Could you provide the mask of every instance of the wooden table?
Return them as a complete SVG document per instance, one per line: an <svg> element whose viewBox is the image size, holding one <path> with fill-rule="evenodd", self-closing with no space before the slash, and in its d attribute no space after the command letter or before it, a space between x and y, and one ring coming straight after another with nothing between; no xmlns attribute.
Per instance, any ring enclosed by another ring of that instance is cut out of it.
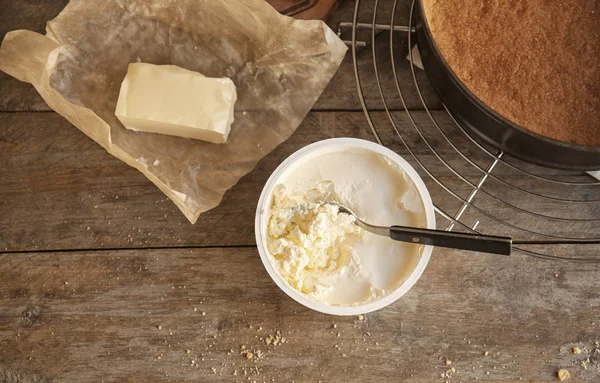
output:
<svg viewBox="0 0 600 383"><path fill-rule="evenodd" d="M32 87L0 73L0 382L153 382L157 381L364 382L557 381L557 369L568 368L573 382L600 382L600 269L599 265L547 262L518 255L507 258L437 249L423 276L410 292L389 307L361 318L334 317L310 311L291 300L271 281L260 260L254 242L254 210L260 191L268 176L283 159L302 146L329 137L350 136L373 140L356 94L352 62L349 54L335 78L292 138L281 145L227 193L221 206L202 215L197 224L191 226L168 199L137 171L114 158L45 105ZM13 29L44 30L45 22L59 13L68 0L0 0L0 36ZM366 100L375 111L382 109L375 81L364 79ZM329 24L351 20L353 2L344 3ZM434 199L451 210L461 205L432 186ZM407 154L390 128L381 132L386 145ZM416 118L426 116L416 95L411 95L406 102ZM389 106L399 117L400 124L409 124L398 99L391 99ZM410 82L409 63L397 63L399 82ZM442 108L431 88L423 94L433 110ZM358 54L360 67L373 65L369 48ZM397 20L407 19L409 2L401 0ZM389 20L391 2L383 2L380 18ZM389 50L382 50L377 59L389 62ZM380 73L384 82L392 83L390 70ZM455 176L448 174L441 176L460 188ZM249 350L255 355L249 360L243 352ZM373 118L387 119L381 112ZM285 342L268 342L281 337Z"/></svg>

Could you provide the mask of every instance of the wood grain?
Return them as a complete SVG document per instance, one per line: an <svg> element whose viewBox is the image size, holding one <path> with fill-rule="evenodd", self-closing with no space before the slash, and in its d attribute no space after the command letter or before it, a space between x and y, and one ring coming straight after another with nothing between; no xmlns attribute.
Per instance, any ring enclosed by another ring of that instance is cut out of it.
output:
<svg viewBox="0 0 600 383"><path fill-rule="evenodd" d="M289 298L269 279L254 245L254 213L259 194L269 175L287 156L305 145L326 138L347 136L374 140L357 97L350 55L315 107L331 111L312 111L292 137L264 159L227 194L221 206L202 215L197 224L192 226L145 177L110 155L57 114L50 112L32 88L0 73L0 329L0 383L49 382L348 382L555 382L558 368L569 369L573 383L600 381L600 322L599 265L540 261L520 254L504 257L435 249L429 266L414 288L393 305L364 317L334 317L310 311ZM479 223L484 232L512 235L521 232L494 221L499 218L543 233L566 236L598 236L596 220L600 215L598 203L561 203L531 195L537 193L556 198L600 199L600 187L570 187L535 179L500 163L483 187L473 203L491 216L483 216L471 208L465 213L464 223ZM413 159L385 113L375 112L371 116L384 144L409 160L424 178L436 204L453 214L462 203L443 188L448 187L464 199L481 176L491 160L458 129L443 111L432 112L439 129L425 112L419 110L410 113L420 130L415 130L406 112L391 113L396 129L438 183ZM45 21L55 16L68 0L0 0L0 37L8 30L25 28L43 32ZM377 40L377 54L384 93L390 109L400 109L385 32ZM359 67L369 108L383 109L373 71L370 46L359 53ZM420 108L405 59L395 60L401 86L410 93L408 108ZM532 247L544 252L575 256L600 254L600 245L574 250L572 246ZM586 182L590 177L518 164L527 170L556 180ZM587 219L578 223L537 218L495 201L493 195L510 201L520 208L554 216ZM346 0L329 22L351 21L354 3ZM374 0L360 0L360 21L372 21ZM389 24L392 1L381 1L376 21ZM404 23L410 1L400 0L395 23ZM279 332L287 341L279 346L267 345L264 338ZM440 106L432 92L426 89L424 97L434 108ZM242 353L241 346L255 354L251 360ZM459 149L460 154L443 138L445 133ZM397 38L397 52L407 42ZM463 179L454 174L443 162L449 164ZM574 346L582 350L580 354L571 353Z"/></svg>
<svg viewBox="0 0 600 383"><path fill-rule="evenodd" d="M124 382L174 381L281 382L369 382L464 382L478 380L489 382L555 382L557 368L568 368L574 382L597 382L600 377L600 356L594 343L600 339L600 296L597 292L598 265L557 264L516 256L510 258L436 250L426 271L413 289L396 303L361 320L356 317L334 317L310 311L286 296L269 278L254 248L212 249L8 254L0 255L0 274L7 283L0 284L0 381L11 382ZM287 342L274 347L260 340L279 331ZM240 352L243 345L256 356L249 360ZM576 364L591 358L587 370ZM575 345L583 351L579 355L570 352ZM440 376L453 368L450 378Z"/></svg>
<svg viewBox="0 0 600 383"><path fill-rule="evenodd" d="M0 191L0 250L6 251L187 246L225 246L254 244L254 214L261 190L273 170L288 156L299 148L322 139L347 136L373 140L372 136L361 112L312 112L292 137L264 159L228 193L219 207L202 215L196 225L190 225L172 203L142 175L110 155L61 117L53 113L0 113L0 177L2 184ZM508 195L516 205L529 210L539 209L549 215L579 218L599 217L598 204L579 204L553 203L509 189L498 182L490 180L484 189L505 199ZM432 154L411 126L405 112L399 112L393 116L410 147L415 149L420 159L445 187L449 187L465 199L472 187L458 178ZM446 160L474 185L482 173L456 154L453 148L440 142L440 134L422 112L413 113L423 132ZM491 197L480 197L475 203L495 215L540 230L543 224L549 232L565 231L565 223L533 220L528 215L516 214L511 207L495 204ZM574 189L536 181L520 175L508 167L499 165L494 173L507 182L548 195L568 198ZM420 168L394 133L385 114L376 112L374 118L385 144L407 158L415 167ZM442 128L454 137L468 157L484 168L490 160L452 130L452 124L442 112L436 113ZM463 204L430 178L421 170L434 200L442 208L454 213ZM584 222L569 227L569 234L581 232L589 237L598 233L594 225ZM581 198L600 199L598 188L583 188ZM500 230L508 234L515 234L497 224L481 228L489 232ZM570 177L578 181L582 177Z"/></svg>
<svg viewBox="0 0 600 383"><path fill-rule="evenodd" d="M19 29L29 29L43 34L46 22L55 17L66 4L68 0L28 0L24 1L0 0L0 40L9 31ZM314 110L361 110L361 105L357 94L355 77L350 50L339 70L314 107ZM21 83L0 71L0 111L49 111L50 109L30 85ZM384 33L377 37L376 50L382 53L377 55L380 78L389 109L403 109L397 93L395 80L391 68L392 63L389 52L389 35ZM371 109L384 109L373 68L373 60L371 48L359 48L358 61L366 101ZM407 38L399 32L395 40L395 51L398 52L395 61L399 82L406 90L407 106L414 109L420 109L424 106L414 92L408 92L412 79L409 63L405 58L407 52ZM339 21L352 21L354 9L352 1L344 1L329 24L335 32ZM424 75L420 70L417 75L422 85L425 99L433 109L442 107L439 100L427 83ZM371 22L374 5L374 0L362 1L360 21ZM410 2L409 0L402 0L398 10L397 24L406 24ZM389 24L391 9L389 5L378 10L378 19ZM370 39L370 33L361 34L361 39ZM350 31L345 29L343 38L348 38Z"/></svg>
<svg viewBox="0 0 600 383"><path fill-rule="evenodd" d="M253 217L261 190L273 170L291 153L308 144L325 138L345 136L372 139L363 119L362 113L311 113L293 137L258 164L254 171L245 177L226 196L220 207L204 214L196 225L190 225L172 203L138 172L114 158L58 115L51 113L0 114L0 160L7 165L0 169L0 178L4 181L0 191L0 226L6 228L0 232L0 249L9 250L103 248L174 246L203 246L250 245L254 243Z"/></svg>

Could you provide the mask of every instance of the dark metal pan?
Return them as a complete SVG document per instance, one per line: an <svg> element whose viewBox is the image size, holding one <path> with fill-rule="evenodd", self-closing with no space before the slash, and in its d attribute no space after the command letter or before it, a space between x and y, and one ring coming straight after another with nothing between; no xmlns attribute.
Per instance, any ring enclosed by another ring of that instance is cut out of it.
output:
<svg viewBox="0 0 600 383"><path fill-rule="evenodd" d="M457 121L476 139L486 142L510 155L530 163L553 168L572 170L600 170L600 147L583 146L559 141L545 137L527 130L511 122L497 113L487 106L473 94L467 88L450 68L438 49L427 24L422 5L419 0L414 14L418 47L427 77L447 108Z"/></svg>

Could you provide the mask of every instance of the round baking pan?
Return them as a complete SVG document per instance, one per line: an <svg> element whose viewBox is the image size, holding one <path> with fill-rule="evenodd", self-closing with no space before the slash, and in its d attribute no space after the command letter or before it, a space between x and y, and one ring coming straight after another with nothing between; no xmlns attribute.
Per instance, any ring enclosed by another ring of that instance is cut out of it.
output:
<svg viewBox="0 0 600 383"><path fill-rule="evenodd" d="M418 47L427 77L447 108L454 117L474 138L486 142L510 155L530 163L553 168L572 170L600 170L600 147L583 146L559 141L545 137L527 130L511 122L488 107L471 92L467 88L451 69L441 54L435 43L426 20L421 0L418 0L415 14L414 14Z"/></svg>

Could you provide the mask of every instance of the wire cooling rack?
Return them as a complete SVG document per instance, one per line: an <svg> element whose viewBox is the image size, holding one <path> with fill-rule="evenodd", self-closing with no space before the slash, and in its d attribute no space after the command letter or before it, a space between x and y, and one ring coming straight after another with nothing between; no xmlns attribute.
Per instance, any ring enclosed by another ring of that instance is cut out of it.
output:
<svg viewBox="0 0 600 383"><path fill-rule="evenodd" d="M353 21L339 23L338 35L342 36L343 30L351 28L352 38L346 42L351 48L358 95L368 123L376 140L381 144L391 147L407 158L423 177L431 192L436 212L444 221L438 220L438 228L446 221L446 230L513 236L516 252L544 259L592 262L600 262L600 182L585 172L562 171L535 166L518 160L473 138L444 106L439 110L431 108L426 101L427 81L418 68L409 64L412 81L400 81L398 68L406 65L407 56L413 62L414 23L415 1L411 5L408 25L397 25L399 7L398 0L393 0L390 22L378 22L378 13L383 2L389 10L390 2L375 0L372 9L365 9L360 0L356 0ZM374 101L365 97L364 88L372 89L373 74L381 100L376 103L383 106L380 111L373 107ZM359 65L358 55L368 55L370 50L372 65ZM420 103L418 108L407 106L407 95L416 96ZM404 112L392 111L390 105L399 100ZM392 81L382 80L382 73L393 73ZM389 38L384 47L378 42L388 34ZM398 44L399 38L408 44ZM364 75L367 70L371 71L371 76ZM363 34L362 40L357 37L359 33Z"/></svg>

